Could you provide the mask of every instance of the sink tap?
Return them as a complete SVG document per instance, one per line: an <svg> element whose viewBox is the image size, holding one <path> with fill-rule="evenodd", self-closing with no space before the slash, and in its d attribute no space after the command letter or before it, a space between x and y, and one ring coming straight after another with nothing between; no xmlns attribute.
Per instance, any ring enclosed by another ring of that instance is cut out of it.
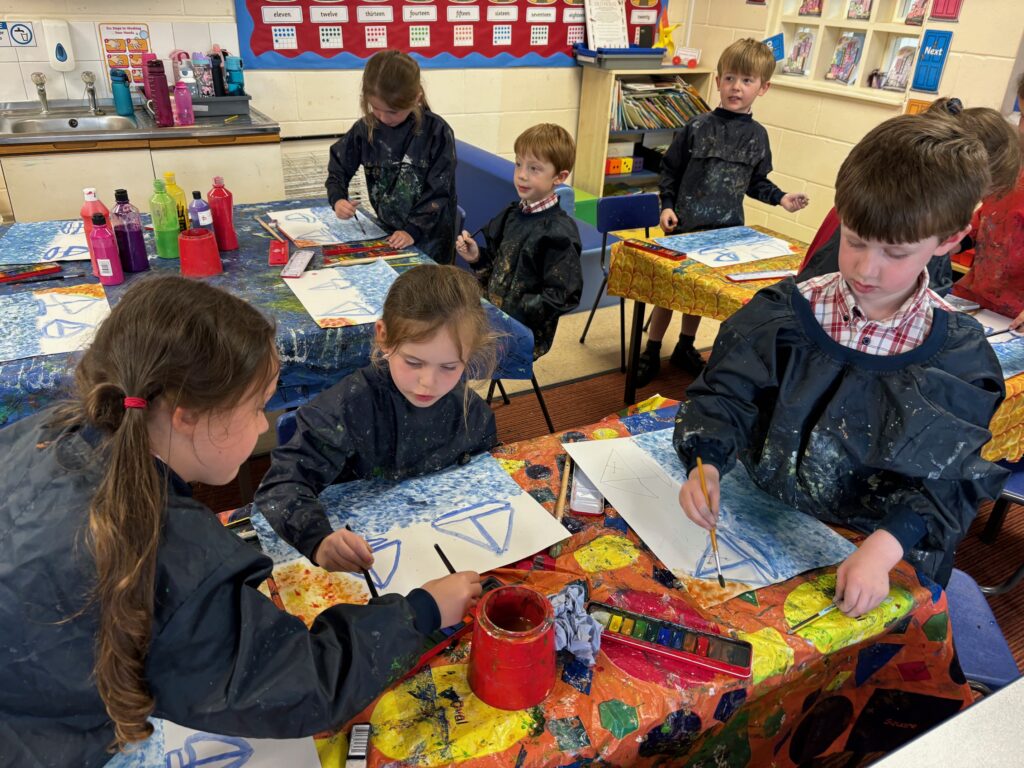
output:
<svg viewBox="0 0 1024 768"><path fill-rule="evenodd" d="M95 85L95 74L91 71L83 71L81 76L85 86L89 107L89 112L94 115L99 114L103 114L103 112L97 108Z"/></svg>
<svg viewBox="0 0 1024 768"><path fill-rule="evenodd" d="M31 73L31 78L36 87L39 100L41 104L40 114L49 114L48 102L45 89L46 78L45 74L38 72Z"/></svg>

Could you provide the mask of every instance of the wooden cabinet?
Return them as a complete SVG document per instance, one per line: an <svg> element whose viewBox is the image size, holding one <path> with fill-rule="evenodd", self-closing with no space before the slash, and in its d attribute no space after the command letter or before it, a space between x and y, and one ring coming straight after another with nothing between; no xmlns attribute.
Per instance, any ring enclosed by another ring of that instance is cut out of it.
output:
<svg viewBox="0 0 1024 768"><path fill-rule="evenodd" d="M0 165L14 219L24 222L78 217L82 202L82 188L96 187L100 197L108 206L113 206L114 188L126 188L132 203L147 213L153 178L161 178L164 171L175 171L178 183L189 193L196 188L206 195L216 175L223 176L237 203L261 202L282 199L285 195L279 136L238 136L122 142L95 142L89 147L69 149L67 145L24 145L15 153L2 153ZM0 213L7 222L11 218L4 210L3 200L4 190L0 188Z"/></svg>
<svg viewBox="0 0 1024 768"><path fill-rule="evenodd" d="M606 177L606 166L610 121L615 99L617 80L649 80L652 75L663 77L680 76L692 85L704 99L708 99L714 71L706 68L660 67L648 69L610 70L584 65L580 101L576 162L573 181L574 186L598 197L603 196L606 182L634 183L642 187L657 187L657 174L648 170L635 174ZM670 137L673 130L616 132L615 139L620 140L636 137L642 138L645 133L659 133Z"/></svg>

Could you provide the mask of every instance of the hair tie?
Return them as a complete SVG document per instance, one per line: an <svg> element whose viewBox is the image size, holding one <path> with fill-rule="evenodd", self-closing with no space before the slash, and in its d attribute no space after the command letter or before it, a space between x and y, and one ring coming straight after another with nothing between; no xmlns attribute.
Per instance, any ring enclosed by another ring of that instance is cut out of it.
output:
<svg viewBox="0 0 1024 768"><path fill-rule="evenodd" d="M948 113L954 116L960 115L963 110L963 105L960 99L955 97L950 97L945 104L945 108Z"/></svg>
<svg viewBox="0 0 1024 768"><path fill-rule="evenodd" d="M136 397L130 397L126 396L123 400L124 407L127 409L133 408L142 409L147 409L147 402L144 398Z"/></svg>

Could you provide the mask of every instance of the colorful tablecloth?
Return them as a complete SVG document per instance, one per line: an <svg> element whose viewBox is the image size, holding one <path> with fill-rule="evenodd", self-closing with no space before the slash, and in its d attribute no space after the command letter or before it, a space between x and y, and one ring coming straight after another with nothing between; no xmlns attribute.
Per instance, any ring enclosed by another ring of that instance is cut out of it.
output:
<svg viewBox="0 0 1024 768"><path fill-rule="evenodd" d="M624 240L612 245L608 284L610 294L682 312L724 321L751 299L758 290L773 284L775 279L735 283L726 279L725 274L780 269L797 269L802 261L806 246L773 231L760 227L753 228L790 242L796 250L793 255L716 269L688 259L678 263L628 246ZM993 436L982 452L984 458L994 461L1004 459L1017 462L1024 454L1024 374L1007 380L1007 398L996 413L990 425ZM617 233L621 236L636 236L630 233ZM652 238L661 235L652 233Z"/></svg>
<svg viewBox="0 0 1024 768"><path fill-rule="evenodd" d="M270 237L253 218L269 210L311 206L310 199L235 206L235 224L240 246L238 250L221 254L224 274L204 279L241 297L275 319L277 326L277 344L282 362L280 385L269 407L276 409L298 405L370 360L373 324L320 329L293 293L279 277L280 267L267 266ZM0 427L49 405L69 393L76 355L62 354L0 363ZM533 337L529 329L489 303L485 302L493 327L503 335L496 377L528 380L532 374ZM149 272L127 275L124 284L104 289L112 306L133 282L151 274L178 274L180 261L152 258ZM28 286L0 286L0 294L26 290ZM98 281L91 277L65 281L65 285ZM148 252L156 253L151 232L146 233ZM433 263L427 256L417 256L409 261ZM322 263L319 252L309 268L315 268ZM86 262L65 262L67 270ZM48 287L57 283L40 283Z"/></svg>
<svg viewBox="0 0 1024 768"><path fill-rule="evenodd" d="M886 753L959 710L972 699L953 654L945 594L903 562L893 572L890 600L863 620L826 617L802 638L785 633L834 587L835 569L823 569L731 600L702 615L695 611L672 577L614 511L592 519L568 515L564 522L574 533L555 558L545 554L495 573L506 582L522 582L550 595L572 582L585 584L591 598L703 629L719 628L753 643L754 675L745 681L607 643L591 669L569 657L560 659L555 689L539 707L505 712L488 706L474 696L467 681L470 640L464 639L412 677L388 690L355 720L373 724L369 766L626 766L856 766ZM670 427L676 408L670 404L658 410L607 419L595 425L498 448L494 453L508 472L543 505L554 506L563 459L560 440L607 438ZM343 766L344 740L340 734L319 741L323 766Z"/></svg>

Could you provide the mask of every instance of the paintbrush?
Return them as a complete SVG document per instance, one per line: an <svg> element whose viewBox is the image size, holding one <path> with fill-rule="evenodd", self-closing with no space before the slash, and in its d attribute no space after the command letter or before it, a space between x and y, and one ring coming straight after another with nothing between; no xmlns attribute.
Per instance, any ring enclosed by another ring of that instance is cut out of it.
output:
<svg viewBox="0 0 1024 768"><path fill-rule="evenodd" d="M434 548L450 574L455 574L456 572L453 566L444 553L439 544L435 543Z"/></svg>
<svg viewBox="0 0 1024 768"><path fill-rule="evenodd" d="M3 281L4 285L20 285L55 280L61 280L86 277L86 272L74 272L72 273L44 274L38 277L31 277L27 276L22 279L15 279Z"/></svg>
<svg viewBox="0 0 1024 768"><path fill-rule="evenodd" d="M560 522L564 516L565 509L567 498L567 493L570 475L572 468L572 460L570 455L566 454L561 477L560 491L557 500L554 512L555 519Z"/></svg>
<svg viewBox="0 0 1024 768"><path fill-rule="evenodd" d="M253 219L275 239L279 241L284 241L284 238L275 231L270 225L265 222L256 214Z"/></svg>
<svg viewBox="0 0 1024 768"><path fill-rule="evenodd" d="M790 635L794 634L799 630L814 622L819 619L837 609L836 603L832 603L827 606L815 614L799 622L788 630L787 634Z"/></svg>
<svg viewBox="0 0 1024 768"><path fill-rule="evenodd" d="M726 586L721 567L720 557L717 539L717 531L715 526L710 529L711 543L717 570L718 582L723 589ZM702 492L710 511L710 499L708 494L702 461L700 457L697 457L697 466Z"/></svg>
<svg viewBox="0 0 1024 768"><path fill-rule="evenodd" d="M387 261L400 259L409 260L411 256L419 255L415 252L404 252L388 255L365 257L350 259L345 259L334 262L330 262L328 266L337 267L341 267L359 264L364 264L374 262L380 259Z"/></svg>
<svg viewBox="0 0 1024 768"><path fill-rule="evenodd" d="M377 598L378 594L377 590L367 569L361 567L361 571L364 577L370 594L372 599ZM349 524L346 523L345 528L350 532L354 532Z"/></svg>
<svg viewBox="0 0 1024 768"><path fill-rule="evenodd" d="M367 236L365 228L361 219L360 218L360 214L358 208L357 208L354 215L356 221L364 238Z"/></svg>

